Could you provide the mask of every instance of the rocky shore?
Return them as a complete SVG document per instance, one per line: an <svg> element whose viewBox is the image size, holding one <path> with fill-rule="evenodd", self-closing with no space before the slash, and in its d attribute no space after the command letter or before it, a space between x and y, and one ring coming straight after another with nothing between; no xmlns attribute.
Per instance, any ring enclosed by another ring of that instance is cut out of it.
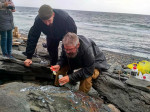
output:
<svg viewBox="0 0 150 112"><path fill-rule="evenodd" d="M5 58L0 54L0 79L2 85L0 87L0 98L4 99L0 104L0 111L7 112L15 111L18 112L22 111L27 112L33 111L36 112L57 112L55 111L61 112L65 111L67 112L71 111L77 112L75 111L90 112L119 112L119 110L123 112L149 112L150 108L150 82L137 79L133 77L128 76L131 70L126 67L128 64L144 60L150 61L150 59L119 53L108 51L103 51L107 59L108 64L110 65L110 69L106 72L105 72L97 79L93 81L93 85L94 89L87 95L76 91L70 91L66 88L59 88L52 86L53 79L53 75L49 69L49 56L46 48L44 48L42 44L46 42L44 38L40 38L33 58L33 62L32 66L28 68L23 66L25 65L23 63L26 58L25 54L26 42L27 41L23 38L27 38L26 35L21 35L24 37L19 39L15 42L19 41L21 44L13 46L13 55L15 59L11 59ZM65 99L65 109L63 104ZM18 106L20 101L22 106ZM59 51L61 51L61 47L59 47ZM59 98L60 102L56 102ZM32 80L32 83L28 82ZM13 105L15 101L16 105ZM14 82L16 80L20 81ZM97 99L94 97L97 96ZM134 105L140 106L138 107ZM7 101L4 100L7 99Z"/></svg>
<svg viewBox="0 0 150 112"><path fill-rule="evenodd" d="M119 53L108 51L103 50L104 53L107 59L107 62L111 65L117 62L119 64L124 66L125 68L128 64L132 63L141 62L139 61L145 60L150 61L150 59L148 58L140 57L132 55Z"/></svg>

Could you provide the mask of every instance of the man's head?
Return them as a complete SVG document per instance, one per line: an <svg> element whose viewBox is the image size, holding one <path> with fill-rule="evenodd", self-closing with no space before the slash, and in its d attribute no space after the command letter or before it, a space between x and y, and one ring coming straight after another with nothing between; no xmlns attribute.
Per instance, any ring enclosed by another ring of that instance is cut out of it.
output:
<svg viewBox="0 0 150 112"><path fill-rule="evenodd" d="M38 14L40 18L45 24L49 26L50 25L53 23L54 15L55 15L52 8L48 5L42 5L39 9Z"/></svg>
<svg viewBox="0 0 150 112"><path fill-rule="evenodd" d="M68 32L64 37L62 41L63 45L64 45L64 49L66 53L67 57L72 58L76 57L77 53L78 53L78 49L80 45L78 36L74 33Z"/></svg>

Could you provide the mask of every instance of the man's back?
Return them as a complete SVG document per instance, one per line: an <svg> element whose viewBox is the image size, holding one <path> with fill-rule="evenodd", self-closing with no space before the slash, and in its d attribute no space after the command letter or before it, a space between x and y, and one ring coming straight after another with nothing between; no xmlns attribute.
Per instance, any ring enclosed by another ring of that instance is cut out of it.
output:
<svg viewBox="0 0 150 112"><path fill-rule="evenodd" d="M37 43L41 33L42 32L47 36L47 40L49 53L53 50L50 49L55 49L55 51L56 51L59 43L59 41L61 41L64 35L68 32L72 32L77 33L77 28L74 21L65 11L58 9L54 9L55 17L54 15L54 20L52 25L48 26L42 21L38 15L37 16L35 19L34 25L31 28L28 35L28 39L26 51L28 60L29 59L31 59L35 49ZM54 54L54 51L51 55L51 58ZM56 56L57 52L55 55L55 58Z"/></svg>
<svg viewBox="0 0 150 112"><path fill-rule="evenodd" d="M60 9L55 9L53 10L55 14L53 24L49 26L48 26L42 22L42 21L38 15L37 16L35 19L35 21L34 26L38 26L35 28L39 29L39 32L43 32L48 38L52 38L60 40L62 40L63 37L66 33L71 31L72 32L77 33L77 28L75 23L73 19L71 19L73 18L69 16L68 13Z"/></svg>
<svg viewBox="0 0 150 112"><path fill-rule="evenodd" d="M90 59L91 58L94 58L94 64L95 68L100 69L100 70L103 69L105 70L108 69L107 62L106 64L106 59L103 53L95 43L92 39L87 38L83 36L80 35L78 36L80 41L80 45L81 47L79 49L81 53L86 53L82 56L84 56L83 59L84 57L87 61L91 60L88 58L90 57L86 55L91 55Z"/></svg>

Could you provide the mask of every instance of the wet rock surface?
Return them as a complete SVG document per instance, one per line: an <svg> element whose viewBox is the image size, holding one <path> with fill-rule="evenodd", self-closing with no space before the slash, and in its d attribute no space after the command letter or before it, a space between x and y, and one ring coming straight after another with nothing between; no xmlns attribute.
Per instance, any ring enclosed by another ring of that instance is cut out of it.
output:
<svg viewBox="0 0 150 112"><path fill-rule="evenodd" d="M124 76L120 75L120 76L116 74L111 74L107 72L103 73L98 79L96 79L93 84L94 89L96 89L100 95L104 96L107 100L118 107L121 111L126 112L149 112L150 108L150 82L138 79L135 79L137 78L131 76L130 78L126 79Z"/></svg>
<svg viewBox="0 0 150 112"><path fill-rule="evenodd" d="M0 105L0 112L79 112L112 112L110 108L106 105L105 105L101 99L97 100L93 98L92 98L86 94L79 92L75 92L68 89L64 87L56 87L48 85L46 86L40 86L36 84L31 83L13 82L14 83L5 84L0 87L0 96L1 100Z"/></svg>

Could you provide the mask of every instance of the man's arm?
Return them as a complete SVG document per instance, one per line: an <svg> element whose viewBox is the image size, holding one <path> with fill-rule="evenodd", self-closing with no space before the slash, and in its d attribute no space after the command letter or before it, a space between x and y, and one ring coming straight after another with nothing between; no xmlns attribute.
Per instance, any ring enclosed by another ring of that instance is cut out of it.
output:
<svg viewBox="0 0 150 112"><path fill-rule="evenodd" d="M32 59L32 57L34 53L37 43L41 33L41 29L40 22L36 17L34 24L31 28L28 35L27 45L26 49L27 59Z"/></svg>
<svg viewBox="0 0 150 112"><path fill-rule="evenodd" d="M89 48L85 51L83 57L82 55L82 59L84 66L83 64L84 67L80 69L80 70L69 75L69 79L71 82L75 82L83 80L93 75L93 74L95 67L94 65L95 59L93 52L92 47Z"/></svg>
<svg viewBox="0 0 150 112"><path fill-rule="evenodd" d="M24 62L24 65L28 67L32 64L32 60L31 60L35 50L37 43L41 33L40 24L38 20L36 20L38 18L36 18L33 26L31 28L28 35L28 38L26 50L27 58Z"/></svg>
<svg viewBox="0 0 150 112"><path fill-rule="evenodd" d="M83 64L84 62L84 67L82 68L78 71L63 77L60 79L59 80L59 84L60 82L62 86L63 85L69 82L73 82L72 83L82 80L83 80L91 76L92 76L92 75L94 71L94 67L95 69L94 64L94 55L90 52L92 51L89 51L85 53L82 58Z"/></svg>

